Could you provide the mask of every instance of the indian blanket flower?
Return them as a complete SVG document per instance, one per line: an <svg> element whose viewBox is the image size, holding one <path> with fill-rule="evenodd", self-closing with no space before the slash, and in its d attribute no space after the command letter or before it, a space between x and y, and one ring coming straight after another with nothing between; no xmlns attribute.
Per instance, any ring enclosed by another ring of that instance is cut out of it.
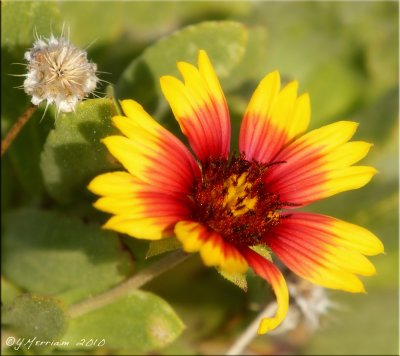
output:
<svg viewBox="0 0 400 356"><path fill-rule="evenodd" d="M125 116L114 116L113 123L124 134L106 137L104 142L110 152L128 170L103 174L93 179L89 186L90 191L101 196L95 203L96 208L114 215L105 223L104 227L141 239L155 240L176 236L186 252L199 252L206 266L214 266L228 273L245 273L249 266L272 286L277 299L277 310L274 317L263 319L259 327L259 333L264 333L279 326L287 313L289 300L287 285L282 274L272 261L261 256L253 247L260 245L266 246L291 270L299 276L320 286L352 292L364 292L364 287L357 275L371 276L377 271L365 256L383 253L383 245L377 237L364 228L328 216L294 210L316 201L344 191L360 188L369 182L377 171L370 166L352 166L368 154L371 144L359 141L349 141L357 129L356 122L340 121L306 133L310 118L310 104L308 94L297 96L297 82L293 81L281 89L279 72L275 71L265 76L256 89L245 112L240 131L238 154L230 155L230 141L231 129L228 108L216 74L205 51L199 50L198 67L181 61L177 65L183 77L183 82L171 76L161 77L161 88L194 154L178 139L154 120L138 103L132 100L122 100L121 105Z"/></svg>

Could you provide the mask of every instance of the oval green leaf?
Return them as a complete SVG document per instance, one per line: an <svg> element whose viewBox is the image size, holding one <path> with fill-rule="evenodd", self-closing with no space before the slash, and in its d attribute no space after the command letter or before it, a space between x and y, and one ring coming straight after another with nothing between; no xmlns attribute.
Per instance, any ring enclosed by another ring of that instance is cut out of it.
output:
<svg viewBox="0 0 400 356"><path fill-rule="evenodd" d="M229 21L220 22L205 22L200 24L189 26L161 40L147 50L130 64L124 72L117 85L116 91L119 98L134 98L147 108L155 105L161 94L159 87L159 78L163 75L178 75L176 61L187 61L196 64L198 49L206 50L214 66L218 76L225 77L230 73L231 69L239 63L245 52L248 34L246 29L242 24Z"/></svg>
<svg viewBox="0 0 400 356"><path fill-rule="evenodd" d="M111 122L111 117L117 113L117 109L112 99L98 99L86 100L79 105L74 113L61 114L56 120L54 128L47 137L41 157L40 165L45 185L49 194L60 202L67 203L83 194L87 194L86 187L90 180L98 174L120 167L101 142L102 138L117 132Z"/></svg>
<svg viewBox="0 0 400 356"><path fill-rule="evenodd" d="M22 210L8 214L5 218L5 224L3 238L3 256L2 267L4 276L17 285L31 292L56 296L68 302L74 302L101 292L115 285L125 279L128 273L132 271L132 263L127 253L122 250L116 234L103 230L97 225L84 223L76 217L68 217L56 212L50 212L30 210Z"/></svg>
<svg viewBox="0 0 400 356"><path fill-rule="evenodd" d="M104 347L108 349L121 349L132 354L136 354L140 352L148 352L162 348L169 344L173 341L180 335L184 328L183 324L172 308L162 299L154 294L137 290L132 292L129 296L121 298L103 308L91 312L71 320L69 328L64 338L70 341L70 349L82 340L96 340L100 341L104 340ZM81 349L90 349L91 346L82 345Z"/></svg>
<svg viewBox="0 0 400 356"><path fill-rule="evenodd" d="M35 338L41 341L54 341L62 336L66 329L68 321L65 312L65 308L61 302L51 297L31 294L23 294L15 299L14 302L3 310L3 323L19 336L27 338Z"/></svg>

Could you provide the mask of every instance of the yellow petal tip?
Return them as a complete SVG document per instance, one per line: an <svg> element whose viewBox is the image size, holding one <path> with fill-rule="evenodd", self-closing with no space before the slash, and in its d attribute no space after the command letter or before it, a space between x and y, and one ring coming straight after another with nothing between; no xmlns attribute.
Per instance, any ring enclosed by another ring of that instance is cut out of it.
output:
<svg viewBox="0 0 400 356"><path fill-rule="evenodd" d="M86 187L87 189L88 190L92 193L94 193L93 189L93 185L91 181Z"/></svg>
<svg viewBox="0 0 400 356"><path fill-rule="evenodd" d="M280 321L276 318L266 318L262 320L261 321L258 330L258 334L265 334L272 330L274 330L280 323Z"/></svg>
<svg viewBox="0 0 400 356"><path fill-rule="evenodd" d="M208 55L206 51L203 49L199 49L198 54L198 59L201 60L203 58L207 58L208 60Z"/></svg>
<svg viewBox="0 0 400 356"><path fill-rule="evenodd" d="M111 229L107 224L107 222L105 223L100 227L103 229Z"/></svg>
<svg viewBox="0 0 400 356"><path fill-rule="evenodd" d="M165 76L161 76L159 80L161 85L165 85L169 83L173 77L169 75L163 75Z"/></svg>
<svg viewBox="0 0 400 356"><path fill-rule="evenodd" d="M165 86L167 86L171 79L169 75L162 75L164 76L160 77L160 84L162 90Z"/></svg>
<svg viewBox="0 0 400 356"><path fill-rule="evenodd" d="M367 292L363 284L361 283L359 287L355 289L355 291L353 292L358 293L367 294Z"/></svg>

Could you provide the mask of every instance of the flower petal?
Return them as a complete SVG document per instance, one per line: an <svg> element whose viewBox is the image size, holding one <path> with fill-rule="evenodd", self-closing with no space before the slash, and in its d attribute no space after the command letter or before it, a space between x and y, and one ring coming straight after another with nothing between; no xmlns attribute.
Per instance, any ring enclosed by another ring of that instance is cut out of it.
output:
<svg viewBox="0 0 400 356"><path fill-rule="evenodd" d="M339 289L351 292L363 292L364 288L362 283L354 274L369 276L375 274L375 267L362 253L375 254L383 252L383 245L376 236L363 228L327 216L309 213L293 213L282 218L279 225L273 228L265 239L266 243L291 270L300 276L314 283L328 288Z"/></svg>
<svg viewBox="0 0 400 356"><path fill-rule="evenodd" d="M174 226L177 221L177 217L175 216L137 217L129 215L115 215L108 220L103 226L103 228L112 230L129 235L137 239L156 240L163 238L174 237Z"/></svg>
<svg viewBox="0 0 400 356"><path fill-rule="evenodd" d="M137 191L137 184L138 179L127 172L123 171L114 172L101 174L96 177L89 183L88 188L91 192L98 195L109 196L117 196L123 194L128 194L133 193Z"/></svg>
<svg viewBox="0 0 400 356"><path fill-rule="evenodd" d="M198 158L203 162L208 158L213 157L222 157L227 158L229 153L230 139L230 122L228 109L225 98L214 70L205 51L200 50L198 58L198 69L192 65L184 62L179 62L178 67L184 79L184 83L171 76L164 76L160 80L162 90L183 132L187 137L192 148Z"/></svg>
<svg viewBox="0 0 400 356"><path fill-rule="evenodd" d="M159 188L145 183L139 179L126 172L114 172L100 175L93 179L87 188L94 193L102 196L93 204L97 209L117 215L108 220L103 227L127 234L137 238L153 240L173 236L173 228L176 222L187 218L190 214L190 201L188 197L180 193L164 192L160 192Z"/></svg>
<svg viewBox="0 0 400 356"><path fill-rule="evenodd" d="M369 182L377 171L373 167L363 166L350 166L366 156L372 144L364 142L347 142L355 132L357 124L353 122L341 121L312 131L304 135L287 146L273 160L282 163L271 166L265 180L268 190L279 193L282 201L293 203L297 205L305 205L317 200L325 198L341 192L362 187Z"/></svg>
<svg viewBox="0 0 400 356"><path fill-rule="evenodd" d="M246 248L241 251L243 255L256 274L257 274L268 282L272 287L276 296L278 308L274 317L270 318L266 318L261 321L258 331L259 334L264 334L271 330L275 329L284 319L288 311L289 299L288 289L284 277L277 267L270 261L261 256L253 250Z"/></svg>
<svg viewBox="0 0 400 356"><path fill-rule="evenodd" d="M247 160L255 160L266 163L271 162L275 156L285 144L306 130L309 124L310 118L310 103L308 94L304 94L297 98L297 89L298 85L296 81L291 82L280 91L280 77L278 72L274 71L266 76L260 83L253 95L247 108L240 130L239 151L245 154Z"/></svg>
<svg viewBox="0 0 400 356"><path fill-rule="evenodd" d="M194 179L200 175L200 170L193 157L181 142L174 136L151 118L144 110L141 106L132 100L124 100L121 104L128 117L120 116L114 116L113 122L125 136L107 136L103 141L113 156L118 159L131 174L151 185L157 186L160 190L165 191L178 192L188 194L192 187Z"/></svg>
<svg viewBox="0 0 400 356"><path fill-rule="evenodd" d="M134 216L143 217L153 217L169 215L175 216L179 219L190 215L189 202L185 203L183 197L153 192L139 192L134 194L115 196L106 196L99 199L94 203L95 208L108 213Z"/></svg>
<svg viewBox="0 0 400 356"><path fill-rule="evenodd" d="M175 227L175 231L176 237L180 240L183 245L183 249L187 252L195 252L199 251L204 263L208 266L215 266L220 268L224 271L230 273L244 273L248 268L246 261L238 250L232 245L224 241L222 237L217 233L209 229L200 223L188 220L178 222Z"/></svg>

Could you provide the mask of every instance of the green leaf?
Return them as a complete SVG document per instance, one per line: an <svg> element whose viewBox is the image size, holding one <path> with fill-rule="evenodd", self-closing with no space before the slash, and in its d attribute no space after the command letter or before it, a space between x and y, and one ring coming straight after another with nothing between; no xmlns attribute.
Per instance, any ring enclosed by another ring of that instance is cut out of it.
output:
<svg viewBox="0 0 400 356"><path fill-rule="evenodd" d="M41 168L46 188L51 196L61 202L66 203L78 198L80 194L87 194L86 185L98 174L120 167L115 160L108 152L100 140L109 135L117 133L116 129L112 126L111 119L117 112L113 100L108 98L87 100L81 103L77 108L75 113L61 114L56 121L55 129L51 131L46 141L41 157Z"/></svg>
<svg viewBox="0 0 400 356"><path fill-rule="evenodd" d="M230 2L218 1L212 2L208 1L206 5L200 1L189 1L185 2L179 2L179 6L177 6L177 12L180 18L185 20L185 22L190 22L194 23L198 19L205 19L203 18L212 19L237 18L244 17L250 13L251 9L251 3L247 2L238 2L240 1Z"/></svg>
<svg viewBox="0 0 400 356"><path fill-rule="evenodd" d="M60 14L56 2L48 2L26 1L21 2L9 1L2 1L1 7L2 17L2 46L13 47L20 45L31 45L33 41L33 35L35 32L41 35L48 35L52 26L54 31L59 29L59 24Z"/></svg>
<svg viewBox="0 0 400 356"><path fill-rule="evenodd" d="M234 67L229 75L222 78L222 86L224 90L231 90L244 83L254 81L257 83L268 73L265 65L265 61L268 57L267 44L267 30L263 27L248 28L248 38L246 50L239 64Z"/></svg>
<svg viewBox="0 0 400 356"><path fill-rule="evenodd" d="M181 248L182 244L177 239L173 237L174 238L168 238L155 241L151 241L148 250L146 254L146 258L156 256L163 253Z"/></svg>
<svg viewBox="0 0 400 356"><path fill-rule="evenodd" d="M62 336L66 329L68 321L65 312L65 307L57 300L51 297L29 294L23 294L15 299L14 302L3 310L3 323L8 326L21 337L32 338L37 338L37 340L50 341L55 340Z"/></svg>
<svg viewBox="0 0 400 356"><path fill-rule="evenodd" d="M21 290L17 287L3 276L1 276L1 301L2 305L7 305L11 303L17 296L21 294Z"/></svg>
<svg viewBox="0 0 400 356"><path fill-rule="evenodd" d="M123 252L116 234L102 230L98 225L84 224L79 218L63 216L61 213L30 210L21 210L8 214L5 218L5 223L3 239L3 253L2 267L4 276L17 285L31 292L57 296L67 302L73 302L101 292L124 280L126 276L132 269L131 261L127 254Z"/></svg>
<svg viewBox="0 0 400 356"><path fill-rule="evenodd" d="M247 43L247 29L242 25L236 22L222 21L220 22L206 22L196 25L189 26L158 42L147 50L127 67L117 85L117 97L122 98L134 98L146 108L156 105L161 93L159 86L159 78L163 75L178 75L176 61L185 61L196 63L199 48L206 50L212 62L219 77L226 77L230 72L240 61L244 54Z"/></svg>
<svg viewBox="0 0 400 356"><path fill-rule="evenodd" d="M108 42L115 41L118 36L129 36L131 41L126 42L134 42L152 39L170 29L175 23L178 4L174 2L163 2L159 3L155 6L154 2L103 2L100 7L97 2L76 2L65 1L58 3L64 17L73 30L71 33L72 39L81 43L91 43L93 39L97 39L96 44L100 42ZM86 15L91 13L91 17ZM84 31L79 31L79 29L84 29Z"/></svg>
<svg viewBox="0 0 400 356"><path fill-rule="evenodd" d="M252 249L265 258L271 261L272 261L271 252L271 250L265 245L261 244L259 245L253 246Z"/></svg>
<svg viewBox="0 0 400 356"><path fill-rule="evenodd" d="M241 273L228 273L222 270L218 270L219 273L227 280L231 282L244 291L247 292L248 288L247 284L246 275Z"/></svg>
<svg viewBox="0 0 400 356"><path fill-rule="evenodd" d="M278 69L285 79L298 79L301 85L307 75L314 72L316 67L327 61L331 62L333 56L336 60L338 53L342 52L342 47L347 44L341 39L331 40L332 34L337 36L338 28L338 23L334 12L329 4L316 4L312 2L294 2L291 7L291 11L288 11L287 4L278 2L259 2L256 6L251 23L267 26L269 36L268 49L268 56L264 59L266 67L270 70Z"/></svg>
<svg viewBox="0 0 400 356"><path fill-rule="evenodd" d="M117 348L125 350L135 354L139 352L147 352L161 348L169 344L177 338L181 333L184 327L183 323L168 304L161 298L151 293L135 290L129 296L119 299L103 308L91 312L71 320L69 328L64 338L70 341L71 346L83 339L90 339L105 340L105 347L113 349Z"/></svg>

